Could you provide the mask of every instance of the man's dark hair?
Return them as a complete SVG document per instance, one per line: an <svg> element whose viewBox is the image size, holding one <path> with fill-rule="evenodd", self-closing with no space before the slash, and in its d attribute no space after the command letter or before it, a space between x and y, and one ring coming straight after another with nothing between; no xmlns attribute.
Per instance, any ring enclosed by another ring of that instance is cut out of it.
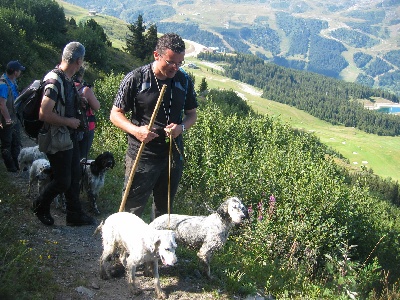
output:
<svg viewBox="0 0 400 300"><path fill-rule="evenodd" d="M157 42L156 48L156 52L161 53L165 53L166 50L169 49L176 53L181 53L185 51L185 44L182 38L178 35L174 33L167 33L160 37Z"/></svg>

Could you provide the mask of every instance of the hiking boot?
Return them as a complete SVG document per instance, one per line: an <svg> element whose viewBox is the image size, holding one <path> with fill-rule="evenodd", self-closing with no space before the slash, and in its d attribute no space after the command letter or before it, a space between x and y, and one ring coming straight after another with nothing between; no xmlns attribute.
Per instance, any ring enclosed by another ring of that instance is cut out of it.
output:
<svg viewBox="0 0 400 300"><path fill-rule="evenodd" d="M96 223L95 219L90 216L89 216L82 212L67 212L66 221L66 225L69 226L78 226L91 225L95 225Z"/></svg>
<svg viewBox="0 0 400 300"><path fill-rule="evenodd" d="M37 198L37 200L34 200L32 206L32 210L39 220L45 225L50 226L54 224L54 220L51 215L49 211L48 209L48 211L41 206L40 202Z"/></svg>

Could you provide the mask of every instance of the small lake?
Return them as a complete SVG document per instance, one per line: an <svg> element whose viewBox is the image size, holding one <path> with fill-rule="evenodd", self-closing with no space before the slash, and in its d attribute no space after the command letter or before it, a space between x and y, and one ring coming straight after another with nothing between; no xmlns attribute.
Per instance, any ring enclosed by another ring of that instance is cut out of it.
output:
<svg viewBox="0 0 400 300"><path fill-rule="evenodd" d="M400 113L400 107L398 106L394 107L382 107L377 110L378 112L389 113L389 114L394 113Z"/></svg>

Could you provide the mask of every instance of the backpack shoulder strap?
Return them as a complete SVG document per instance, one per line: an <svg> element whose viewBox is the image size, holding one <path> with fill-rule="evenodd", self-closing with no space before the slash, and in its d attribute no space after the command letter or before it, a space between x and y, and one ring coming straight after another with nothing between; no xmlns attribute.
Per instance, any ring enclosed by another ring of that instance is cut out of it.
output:
<svg viewBox="0 0 400 300"><path fill-rule="evenodd" d="M43 81L43 85L51 85L52 88L58 91L58 97L56 102L56 110L61 116L65 115L65 76L62 71L56 68L51 71L44 77ZM61 91L59 91L57 86L56 85L56 80L60 85L60 87Z"/></svg>
<svg viewBox="0 0 400 300"><path fill-rule="evenodd" d="M143 90L150 88L151 82L151 64L147 64L138 68L133 71L134 73L138 91L136 92L138 93L142 91Z"/></svg>
<svg viewBox="0 0 400 300"><path fill-rule="evenodd" d="M185 91L185 95L183 104L181 112L180 121L181 123L183 119L184 109L186 101L188 89L189 80L189 76L186 71L182 68L180 66L179 70L183 73L185 77L185 82L186 80L184 87Z"/></svg>
<svg viewBox="0 0 400 300"><path fill-rule="evenodd" d="M186 83L184 87L185 89L185 100L186 102L186 98L188 89L189 80L189 76L186 71L182 68L180 66L179 70L185 75Z"/></svg>
<svg viewBox="0 0 400 300"><path fill-rule="evenodd" d="M133 91L132 95L135 95L132 110L133 114L136 114L136 96L143 90L144 90L149 87L150 82L147 78L146 74L147 74L146 70L146 66L142 66L138 68L137 68L132 71L133 76L136 85L134 87L137 91Z"/></svg>
<svg viewBox="0 0 400 300"><path fill-rule="evenodd" d="M11 86L10 85L7 80L3 77L0 77L0 81L6 84L8 88L10 94L11 91L12 92Z"/></svg>
<svg viewBox="0 0 400 300"><path fill-rule="evenodd" d="M59 99L61 99L63 103L62 103L64 106L65 102L65 91L64 74L58 69L53 69L53 70L46 74L46 75L43 80L44 85L50 85L53 89L57 91L59 96ZM58 91L58 87L56 86L56 82L57 80L60 85L61 91Z"/></svg>
<svg viewBox="0 0 400 300"><path fill-rule="evenodd" d="M142 76L143 78L142 74L139 69L137 69L133 71L134 73L135 83L136 81L136 86L137 90L135 94L137 95L142 89Z"/></svg>

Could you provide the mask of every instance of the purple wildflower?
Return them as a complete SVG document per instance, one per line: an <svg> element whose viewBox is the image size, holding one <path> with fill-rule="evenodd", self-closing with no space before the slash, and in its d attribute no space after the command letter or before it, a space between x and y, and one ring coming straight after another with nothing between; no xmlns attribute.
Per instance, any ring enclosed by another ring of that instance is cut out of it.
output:
<svg viewBox="0 0 400 300"><path fill-rule="evenodd" d="M275 212L276 200L273 194L270 196L269 203L269 213L268 211L270 218Z"/></svg>

